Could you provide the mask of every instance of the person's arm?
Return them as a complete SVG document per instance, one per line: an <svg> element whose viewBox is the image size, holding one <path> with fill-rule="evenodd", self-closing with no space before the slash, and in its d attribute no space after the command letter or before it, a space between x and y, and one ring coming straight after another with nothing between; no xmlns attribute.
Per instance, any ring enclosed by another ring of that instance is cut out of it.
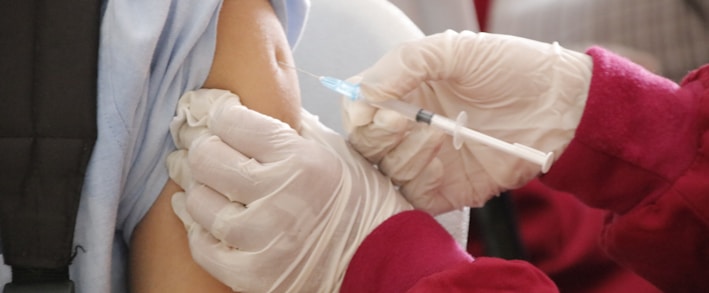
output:
<svg viewBox="0 0 709 293"><path fill-rule="evenodd" d="M217 42L213 65L203 87L229 90L239 96L242 104L248 107L281 120L298 129L300 105L299 91L296 77L293 71L279 67L278 60L292 64L290 49L280 23L267 0L232 1L225 0L219 16ZM190 253L184 226L173 212L170 199L175 192L180 191L180 187L170 179L152 207L135 230L131 239L130 284L131 292L231 292L231 289L220 283L195 263Z"/></svg>

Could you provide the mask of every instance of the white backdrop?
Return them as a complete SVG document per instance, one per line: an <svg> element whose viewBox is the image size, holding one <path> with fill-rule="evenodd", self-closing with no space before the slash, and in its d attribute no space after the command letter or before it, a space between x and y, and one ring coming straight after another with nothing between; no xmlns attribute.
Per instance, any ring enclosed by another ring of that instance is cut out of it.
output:
<svg viewBox="0 0 709 293"><path fill-rule="evenodd" d="M390 0L390 2L396 5L410 17L421 29L427 35L444 31L450 29L457 31L466 30L479 31L474 6L472 0Z"/></svg>

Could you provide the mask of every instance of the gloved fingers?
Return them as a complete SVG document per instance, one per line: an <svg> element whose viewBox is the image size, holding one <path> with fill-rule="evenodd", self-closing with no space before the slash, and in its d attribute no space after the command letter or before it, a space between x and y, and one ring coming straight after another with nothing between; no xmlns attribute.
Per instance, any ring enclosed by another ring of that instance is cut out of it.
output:
<svg viewBox="0 0 709 293"><path fill-rule="evenodd" d="M353 100L349 97L343 96L341 100L342 119L344 130L348 133L352 132L355 128L363 126L371 123L378 109L369 104L363 99ZM357 84L361 82L362 76L354 76L347 79L346 81L350 83Z"/></svg>
<svg viewBox="0 0 709 293"><path fill-rule="evenodd" d="M371 123L378 109L369 104L363 100L356 100L354 101L347 98L343 98L341 103L343 127L346 132L350 133L359 127L367 125Z"/></svg>
<svg viewBox="0 0 709 293"><path fill-rule="evenodd" d="M449 178L450 175L443 176L443 167L440 161L434 159L433 163L428 166L420 173L418 177L408 182L400 187L403 195L411 204L414 208L425 211L434 216L455 210L465 206L474 207L481 207L491 196L481 196L477 194L477 191L469 186L478 182L461 181L460 178ZM460 177L454 174L452 177Z"/></svg>
<svg viewBox="0 0 709 293"><path fill-rule="evenodd" d="M191 254L195 261L211 275L228 286L235 292L271 292L273 287L276 287L276 278L282 274L282 269L290 259L277 254L269 255L269 251L254 252L241 250L217 239L209 231L197 225L194 229L190 230L188 235Z"/></svg>
<svg viewBox="0 0 709 293"><path fill-rule="evenodd" d="M225 243L217 239L208 231L199 225L195 225L193 229L188 231L188 237L191 254L194 260L211 275L228 286L235 292L247 292L241 281L243 280L241 275L233 271L239 269L241 265L246 265L240 259L241 252Z"/></svg>
<svg viewBox="0 0 709 293"><path fill-rule="evenodd" d="M259 240L265 237L259 237L262 232L268 234L270 230L266 229L253 231L253 222L243 217L247 208L243 204L236 202L231 202L223 196L206 186L201 185L190 190L186 203L187 210L196 223L208 231L215 238L231 246L242 250L251 251L261 249L264 245ZM256 223L258 228L264 228L260 223Z"/></svg>
<svg viewBox="0 0 709 293"><path fill-rule="evenodd" d="M281 234L292 231L291 227L299 223L297 216L289 213L282 213L282 209L274 208L281 204L272 202L262 205L245 206L237 202L231 202L219 193L204 185L200 185L192 189L187 197L185 206L189 214L195 222L208 231L213 237L238 250L255 252L266 248L270 242L278 240ZM305 201L299 202L290 202L291 205L300 206L300 211L308 210ZM300 237L296 234L295 238Z"/></svg>
<svg viewBox="0 0 709 293"><path fill-rule="evenodd" d="M282 160L294 152L289 147L300 139L298 133L287 124L274 118L268 116L249 109L233 101L229 101L218 107L213 108L208 123L208 127L213 134L217 136L229 146L245 156L263 163Z"/></svg>
<svg viewBox="0 0 709 293"><path fill-rule="evenodd" d="M298 158L290 155L281 161L263 164L255 159L247 157L223 142L218 136L209 136L196 141L187 155L191 172L195 180L208 186L232 201L242 203L247 205L254 201L271 194L282 185L301 167L291 161Z"/></svg>
<svg viewBox="0 0 709 293"><path fill-rule="evenodd" d="M345 145L344 137L339 133L320 122L318 116L314 115L306 110L301 108L300 118L301 116L300 125L301 125L300 132L300 136L305 139L321 146L325 146L327 145L331 146L339 144L340 145Z"/></svg>
<svg viewBox="0 0 709 293"><path fill-rule="evenodd" d="M549 90L550 82L556 75L568 74L560 64L576 63L576 59L587 59L582 54L561 48L558 44L549 44L514 36L480 33L447 31L412 41L406 42L385 54L374 65L362 72L361 93L367 100L376 102L388 99L400 99L424 83L435 81L445 81L457 89L455 99L462 99L470 103L478 103L482 101L504 102L499 97L511 98L515 96L534 98L540 93ZM443 104L453 101L438 101ZM577 67L586 67L584 63ZM445 97L443 100L454 97Z"/></svg>
<svg viewBox="0 0 709 293"><path fill-rule="evenodd" d="M467 152L455 151L452 146L444 144L436 157L414 178L400 186L401 193L415 208L423 210L431 214L436 215L458 209L465 206L476 207L482 206L490 198L501 191L499 187L486 171L473 156L469 156Z"/></svg>
<svg viewBox="0 0 709 293"><path fill-rule="evenodd" d="M172 208L175 213L185 226L188 231L195 224L195 222L192 218L187 211L186 204L186 196L185 192L176 192L171 198L171 204Z"/></svg>
<svg viewBox="0 0 709 293"><path fill-rule="evenodd" d="M379 166L382 172L392 178L393 181L398 184L412 180L415 177L435 158L446 136L443 132L435 128L420 124L415 127L392 149L386 154L379 164Z"/></svg>
<svg viewBox="0 0 709 293"><path fill-rule="evenodd" d="M178 149L167 156L166 162L168 170L169 177L177 183L184 191L194 184L194 180L192 175L190 169L188 161L188 151L183 149Z"/></svg>
<svg viewBox="0 0 709 293"><path fill-rule="evenodd" d="M224 237L220 230L212 231L217 216L222 210L227 209L232 212L237 213L244 210L244 205L237 202L232 202L217 192L207 186L199 184L189 190L184 203L186 210L194 221L201 226L213 233L218 239L222 240Z"/></svg>
<svg viewBox="0 0 709 293"><path fill-rule="evenodd" d="M396 147L405 136L408 131L415 125L414 122L408 120L400 114L390 110L382 109L376 111L370 124L364 125L356 128L350 133L349 138L350 143L366 158L372 162L377 163L392 149Z"/></svg>
<svg viewBox="0 0 709 293"><path fill-rule="evenodd" d="M432 215L435 215L458 208L453 206L442 193L443 185L445 184L444 175L444 169L441 161L436 158L431 161L414 179L403 184L400 188L402 194L414 208L425 211Z"/></svg>
<svg viewBox="0 0 709 293"><path fill-rule="evenodd" d="M407 42L388 52L373 65L362 73L362 79L361 88L363 96L369 101L382 101L388 99L399 99L415 89L424 82L432 80L442 80L456 77L454 72L460 56L456 56L459 40L464 37L475 37L475 33L469 32L457 33L450 30L442 33L436 34L420 39ZM474 52L465 52L469 54L474 54Z"/></svg>
<svg viewBox="0 0 709 293"><path fill-rule="evenodd" d="M447 176L445 177L446 183L443 185L442 192L454 206L458 208L463 206L478 207L484 205L487 200L494 195L500 192L500 188L495 180L489 174L485 164L483 164L479 161L481 149L465 143L460 150L453 150L453 147L449 145L445 146L441 153L445 153L456 154L453 156L440 156L442 162ZM484 146L483 150L488 148Z"/></svg>
<svg viewBox="0 0 709 293"><path fill-rule="evenodd" d="M458 60L459 68L455 70L459 79L460 87L462 94L457 96L467 104L485 104L498 110L510 106L516 105L516 99L526 100L533 103L543 101L539 96L550 95L565 95L564 88L577 89L583 89L585 81L591 76L586 77L587 68L591 59L589 55L565 49L555 42L551 44L510 35L479 33L472 38L468 37L460 38L459 46L475 52L465 54L465 50L460 50ZM518 109L514 114L520 114Z"/></svg>
<svg viewBox="0 0 709 293"><path fill-rule="evenodd" d="M226 90L210 89L199 89L201 90L189 91L179 98L176 113L170 125L170 130L174 141L177 147L181 149L189 148L192 143L199 137L208 133L207 125L210 109L215 108L221 108L223 104L240 104L240 100L238 96Z"/></svg>

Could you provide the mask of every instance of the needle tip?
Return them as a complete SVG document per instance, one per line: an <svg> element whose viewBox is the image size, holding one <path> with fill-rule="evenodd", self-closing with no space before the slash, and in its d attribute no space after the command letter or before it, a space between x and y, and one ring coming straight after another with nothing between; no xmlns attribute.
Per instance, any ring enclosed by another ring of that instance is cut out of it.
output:
<svg viewBox="0 0 709 293"><path fill-rule="evenodd" d="M319 78L319 76L305 70L297 68L296 66L286 63L282 61L278 61L278 63L302 73L306 74L315 78Z"/></svg>

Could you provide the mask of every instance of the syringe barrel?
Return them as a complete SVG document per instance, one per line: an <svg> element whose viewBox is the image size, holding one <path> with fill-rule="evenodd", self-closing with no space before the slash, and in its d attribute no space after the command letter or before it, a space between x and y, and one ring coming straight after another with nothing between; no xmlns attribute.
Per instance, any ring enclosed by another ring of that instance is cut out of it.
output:
<svg viewBox="0 0 709 293"><path fill-rule="evenodd" d="M458 136L476 141L524 159L534 163L540 165L542 173L546 173L553 162L553 152L546 153L518 143L509 143L498 139L473 130L457 123L457 122L442 116L435 115L431 122L431 126L441 129L452 135L454 139Z"/></svg>
<svg viewBox="0 0 709 293"><path fill-rule="evenodd" d="M413 121L416 121L417 115L422 108L404 102L399 100L393 99L389 99L384 101L378 102L370 102L370 104L374 106L379 108L391 110L396 112Z"/></svg>

